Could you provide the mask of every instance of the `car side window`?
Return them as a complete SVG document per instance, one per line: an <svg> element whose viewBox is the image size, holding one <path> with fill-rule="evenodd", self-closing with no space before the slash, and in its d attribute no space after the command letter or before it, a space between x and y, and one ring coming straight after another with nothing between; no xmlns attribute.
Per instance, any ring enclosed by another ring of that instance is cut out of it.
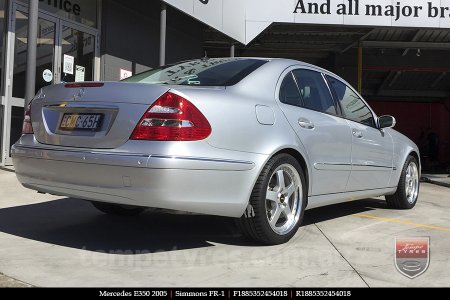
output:
<svg viewBox="0 0 450 300"><path fill-rule="evenodd" d="M281 85L279 98L282 103L295 106L301 106L301 97L296 83L291 72L289 72L284 79Z"/></svg>
<svg viewBox="0 0 450 300"><path fill-rule="evenodd" d="M334 91L338 101L339 101L343 111L345 117L351 120L368 126L375 127L375 123L373 115L371 111L367 106L355 92L350 88L346 85L340 81L332 77L327 76L331 87Z"/></svg>
<svg viewBox="0 0 450 300"><path fill-rule="evenodd" d="M297 81L303 101L305 108L311 109L317 111L322 112L333 115L337 115L336 108L332 97L324 79L321 73L315 71L303 69L293 70L293 73Z"/></svg>

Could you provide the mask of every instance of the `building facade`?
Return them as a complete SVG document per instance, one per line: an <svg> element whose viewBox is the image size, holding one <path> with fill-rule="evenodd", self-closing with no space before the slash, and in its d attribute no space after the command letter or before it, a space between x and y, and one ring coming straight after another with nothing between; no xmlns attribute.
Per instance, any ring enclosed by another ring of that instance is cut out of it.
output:
<svg viewBox="0 0 450 300"><path fill-rule="evenodd" d="M36 91L47 85L75 81L117 80L159 65L160 25L161 1L119 0L39 0L36 72ZM10 146L20 137L24 111L27 63L28 29L28 18L29 0L0 0L0 78L1 97L0 120L0 165L11 165ZM202 37L204 25L177 11L169 8L167 26L166 58L167 62L202 56Z"/></svg>
<svg viewBox="0 0 450 300"><path fill-rule="evenodd" d="M39 0L36 51L36 84L34 92L47 85L64 82L101 80L114 81L166 63L199 57L248 56L293 58L318 65L336 73L356 87L379 115L392 113L398 120L396 129L408 136L421 147L425 163L427 158L429 133L439 136L439 165L443 168L450 166L450 41L450 0L396 0L322 0L318 1L296 0ZM20 137L25 103L27 66L29 13L29 0L0 0L0 165L11 165L10 146Z"/></svg>

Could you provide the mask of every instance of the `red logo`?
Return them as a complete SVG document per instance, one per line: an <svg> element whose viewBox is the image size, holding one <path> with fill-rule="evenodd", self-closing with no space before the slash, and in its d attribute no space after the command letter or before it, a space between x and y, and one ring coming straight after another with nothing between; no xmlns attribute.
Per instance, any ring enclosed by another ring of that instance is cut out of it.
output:
<svg viewBox="0 0 450 300"><path fill-rule="evenodd" d="M417 277L424 273L428 268L430 260L429 238L406 238L402 239L396 239L395 248L395 262L397 270L408 278L412 279Z"/></svg>

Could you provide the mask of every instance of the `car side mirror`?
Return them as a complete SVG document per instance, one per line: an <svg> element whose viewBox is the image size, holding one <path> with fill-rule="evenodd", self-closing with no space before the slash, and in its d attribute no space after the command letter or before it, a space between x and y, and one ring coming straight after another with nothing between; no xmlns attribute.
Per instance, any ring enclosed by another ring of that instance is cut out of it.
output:
<svg viewBox="0 0 450 300"><path fill-rule="evenodd" d="M379 125L380 129L388 128L392 128L395 127L396 123L396 119L392 116L383 116L379 117Z"/></svg>

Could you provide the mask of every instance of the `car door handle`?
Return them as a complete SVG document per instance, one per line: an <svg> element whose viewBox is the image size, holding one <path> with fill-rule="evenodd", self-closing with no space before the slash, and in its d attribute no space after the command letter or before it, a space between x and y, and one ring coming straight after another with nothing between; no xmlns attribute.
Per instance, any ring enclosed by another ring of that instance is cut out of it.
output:
<svg viewBox="0 0 450 300"><path fill-rule="evenodd" d="M310 121L309 120L304 118L300 118L298 121L299 125L303 128L308 129L314 129L315 127L314 123Z"/></svg>
<svg viewBox="0 0 450 300"><path fill-rule="evenodd" d="M353 136L357 138L362 138L363 136L362 132L358 130L354 129L352 131Z"/></svg>

